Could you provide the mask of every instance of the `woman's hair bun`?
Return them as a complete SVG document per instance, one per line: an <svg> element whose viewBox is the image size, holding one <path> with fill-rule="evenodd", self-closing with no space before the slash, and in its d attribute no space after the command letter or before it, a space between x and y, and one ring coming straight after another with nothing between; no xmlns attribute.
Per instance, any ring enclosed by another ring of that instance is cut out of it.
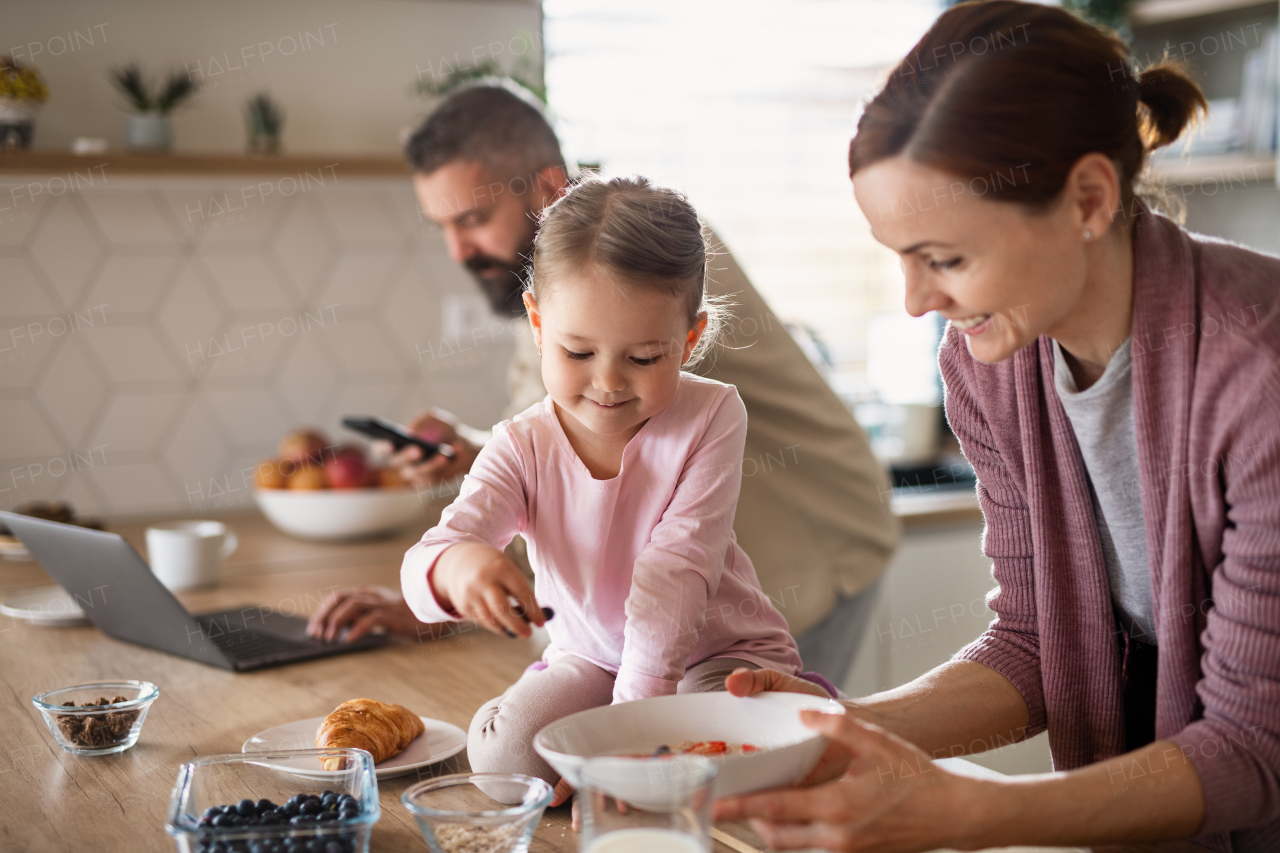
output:
<svg viewBox="0 0 1280 853"><path fill-rule="evenodd" d="M1140 107L1140 132L1145 148L1149 151L1171 144L1200 116L1207 114L1208 105L1201 91L1180 66L1166 60L1144 70L1137 76Z"/></svg>

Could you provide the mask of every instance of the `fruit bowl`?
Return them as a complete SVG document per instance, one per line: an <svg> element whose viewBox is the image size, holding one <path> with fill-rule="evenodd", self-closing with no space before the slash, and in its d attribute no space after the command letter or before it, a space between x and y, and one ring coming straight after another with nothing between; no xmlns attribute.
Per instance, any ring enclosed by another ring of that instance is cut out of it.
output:
<svg viewBox="0 0 1280 853"><path fill-rule="evenodd" d="M827 745L826 739L800 722L800 710L840 711L839 703L806 694L775 692L736 698L725 691L665 696L594 708L565 717L543 728L533 737L536 752L575 787L581 787L580 770L589 757L617 755L651 756L660 745L673 745L688 741L718 741L753 745L758 751L712 757L718 771L713 795L720 797L797 784L812 770Z"/></svg>
<svg viewBox="0 0 1280 853"><path fill-rule="evenodd" d="M254 494L258 506L271 523L285 533L305 539L336 540L367 538L390 534L415 522L423 522L423 506L415 489L407 486L396 488L325 489L307 490L257 488Z"/></svg>

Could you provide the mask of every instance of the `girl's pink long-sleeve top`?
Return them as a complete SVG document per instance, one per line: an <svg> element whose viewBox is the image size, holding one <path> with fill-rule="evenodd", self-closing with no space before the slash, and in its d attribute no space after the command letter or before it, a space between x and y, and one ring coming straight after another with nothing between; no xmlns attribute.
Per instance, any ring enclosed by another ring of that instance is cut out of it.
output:
<svg viewBox="0 0 1280 853"><path fill-rule="evenodd" d="M795 674L801 661L784 619L761 589L749 558L737 543L731 528L739 492L747 412L732 386L682 373L676 394L670 405L648 420L625 449L620 473L610 480L595 480L568 441L549 398L497 427L438 524L405 554L401 573L403 593L414 614L425 623L456 619L432 595L428 574L443 551L460 542L482 542L501 549L518 533L526 538L540 603L556 610L547 627L551 641L544 660L573 653L615 674L614 702L672 694L687 668L712 657L732 657Z"/></svg>

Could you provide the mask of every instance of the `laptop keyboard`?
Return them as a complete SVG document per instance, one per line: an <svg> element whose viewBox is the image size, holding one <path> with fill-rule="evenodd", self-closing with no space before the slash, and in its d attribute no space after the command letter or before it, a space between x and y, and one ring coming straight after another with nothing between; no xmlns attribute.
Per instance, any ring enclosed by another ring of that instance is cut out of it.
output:
<svg viewBox="0 0 1280 853"><path fill-rule="evenodd" d="M259 632L248 632L238 631L228 635L215 618L197 617L197 621L201 629L218 648L231 658L239 660L252 660L271 655L299 652L316 648L314 644L299 642L278 636Z"/></svg>

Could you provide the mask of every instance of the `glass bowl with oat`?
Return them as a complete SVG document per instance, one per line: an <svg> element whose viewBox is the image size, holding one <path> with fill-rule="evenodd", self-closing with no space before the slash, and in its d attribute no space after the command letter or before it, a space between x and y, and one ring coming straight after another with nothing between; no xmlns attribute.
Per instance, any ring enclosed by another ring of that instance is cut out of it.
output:
<svg viewBox="0 0 1280 853"><path fill-rule="evenodd" d="M41 711L42 717L61 748L68 753L91 756L119 753L131 748L137 741L149 708L159 695L159 688L151 682L129 680L82 684L37 694L32 700L33 705Z"/></svg>
<svg viewBox="0 0 1280 853"><path fill-rule="evenodd" d="M428 846L433 853L526 853L543 812L554 796L551 786L541 779L518 774L461 773L424 781L409 788L401 796L402 805L413 815Z"/></svg>

